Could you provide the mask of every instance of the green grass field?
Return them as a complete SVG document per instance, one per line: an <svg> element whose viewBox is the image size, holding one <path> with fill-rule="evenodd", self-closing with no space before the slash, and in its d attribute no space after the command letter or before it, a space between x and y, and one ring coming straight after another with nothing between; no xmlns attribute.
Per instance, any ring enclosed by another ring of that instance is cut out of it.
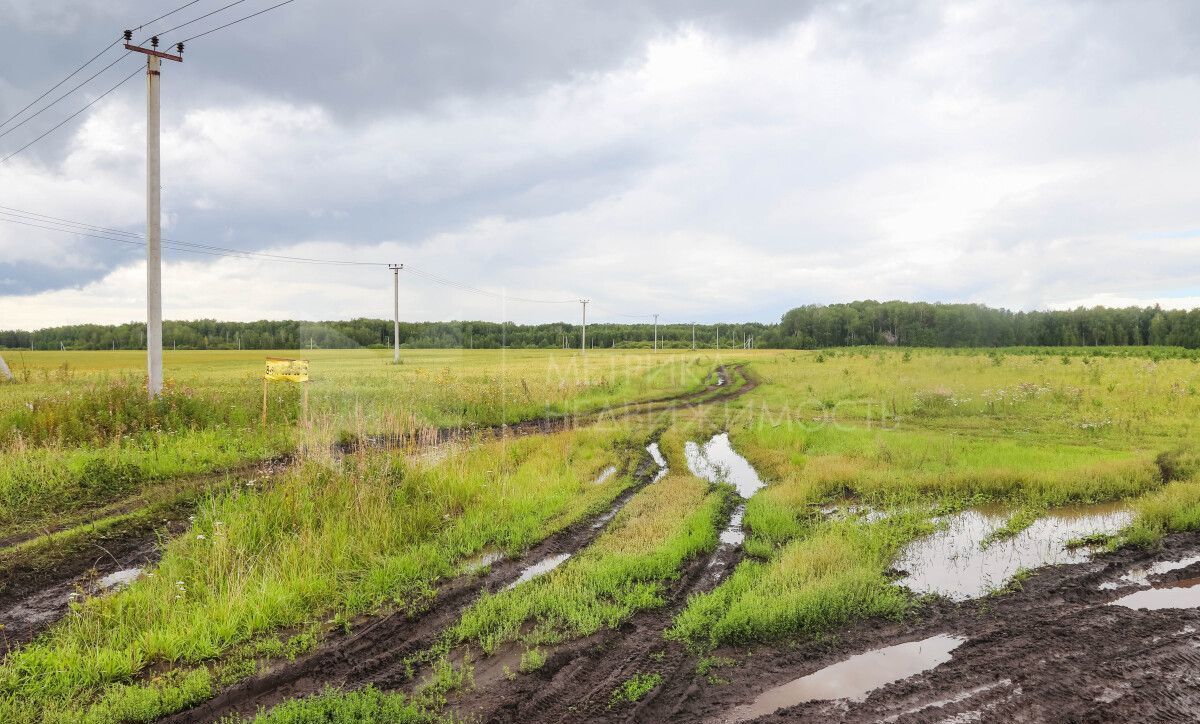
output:
<svg viewBox="0 0 1200 724"><path fill-rule="evenodd" d="M868 618L910 613L917 601L887 575L900 548L932 529L935 512L996 503L1026 514L1073 503L1129 501L1137 517L1112 545L1151 545L1167 532L1200 527L1200 490L1194 428L1200 406L1200 363L1143 349L1136 355L1099 356L1084 350L911 350L865 348L821 351L594 352L584 361L575 351L412 351L396 366L386 350L292 352L313 359L309 419L301 419L297 386L272 385L270 425L260 426L263 352L183 352L167 354L168 395L152 405L141 395L138 353L39 353L7 357L20 381L0 386L0 566L67 537L84 538L101 523L181 504L195 509L187 531L166 542L156 568L124 590L73 603L71 613L0 663L0 720L18 722L145 722L198 701L270 664L321 645L332 630L392 610L419 611L439 585L464 574L464 563L487 550L516 556L552 534L602 511L634 482L630 473L650 440L658 438L672 474L636 493L592 543L548 575L472 602L417 661L437 672L417 694L334 690L260 714L262 721L436 721L448 691L470 692L470 661L517 650L523 663L512 675L532 675L554 646L622 623L665 602L664 593L687 564L714 551L733 492L688 474L683 445L723 430L768 484L745 504L746 559L713 590L688 599L662 637L702 654L720 646L811 639ZM456 426L487 426L697 392L720 364L743 363L757 387L735 399L513 439L464 441L434 453L382 449L337 456L334 442ZM826 517L820 508L848 502L894 512L883 520ZM295 458L267 484L250 485L254 463L284 454ZM648 673L613 692L614 701L634 702L657 684ZM615 464L621 472L596 483L600 472Z"/></svg>

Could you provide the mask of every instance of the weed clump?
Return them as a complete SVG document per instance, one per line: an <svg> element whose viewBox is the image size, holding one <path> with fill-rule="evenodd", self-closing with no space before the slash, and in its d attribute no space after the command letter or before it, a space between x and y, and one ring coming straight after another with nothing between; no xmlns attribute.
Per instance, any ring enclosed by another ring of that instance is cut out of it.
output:
<svg viewBox="0 0 1200 724"><path fill-rule="evenodd" d="M635 703L661 684L664 678L658 673L639 673L624 682L612 692L609 705L610 709L625 703Z"/></svg>

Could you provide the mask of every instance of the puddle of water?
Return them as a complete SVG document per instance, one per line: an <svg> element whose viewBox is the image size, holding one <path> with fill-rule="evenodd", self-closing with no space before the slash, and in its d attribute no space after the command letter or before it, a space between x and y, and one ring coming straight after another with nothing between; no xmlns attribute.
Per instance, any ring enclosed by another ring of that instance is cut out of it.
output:
<svg viewBox="0 0 1200 724"><path fill-rule="evenodd" d="M554 569L571 557L571 553L561 553L546 558L525 568L521 573L518 578L507 586L506 590L511 589L520 584L547 573Z"/></svg>
<svg viewBox="0 0 1200 724"><path fill-rule="evenodd" d="M762 693L750 704L734 709L724 721L729 722L742 722L770 714L781 708L794 706L805 702L844 699L861 702L873 691L885 685L911 677L949 661L952 657L951 652L966 640L961 637L942 634L930 638L879 649L858 655Z"/></svg>
<svg viewBox="0 0 1200 724"><path fill-rule="evenodd" d="M1047 565L1077 563L1089 560L1092 552L1084 548L1068 550L1065 544L1070 540L1097 533L1115 533L1132 520L1132 514L1119 503L1055 509L1012 538L994 542L983 550L980 544L991 533L1005 524L1008 515L999 511L968 510L943 519L944 527L931 535L913 542L902 552L895 565L899 569L908 571L908 576L897 582L917 593L936 593L957 601L976 598L1004 585L1021 569L1031 570Z"/></svg>
<svg viewBox="0 0 1200 724"><path fill-rule="evenodd" d="M500 551L488 551L466 562L463 566L463 570L467 573L476 573L504 559L504 553Z"/></svg>
<svg viewBox="0 0 1200 724"><path fill-rule="evenodd" d="M117 571L104 576L97 581L96 585L99 590L104 590L119 586L129 585L140 576L143 570L140 566Z"/></svg>
<svg viewBox="0 0 1200 724"><path fill-rule="evenodd" d="M719 537L721 544L729 546L734 546L741 545L744 541L745 536L742 526L742 521L745 511L745 505L740 505L734 511L727 526L721 533Z"/></svg>
<svg viewBox="0 0 1200 724"><path fill-rule="evenodd" d="M667 462L657 442L652 442L646 448L656 465L660 468L667 468Z"/></svg>
<svg viewBox="0 0 1200 724"><path fill-rule="evenodd" d="M707 479L712 482L725 482L733 485L742 498L747 499L765 485L749 461L733 450L727 433L719 433L702 446L692 442L685 443L685 455L689 469L694 475Z"/></svg>
<svg viewBox="0 0 1200 724"><path fill-rule="evenodd" d="M1197 577L1159 585L1149 589L1135 592L1113 601L1110 605L1118 605L1133 609L1150 610L1195 608L1200 606L1200 577Z"/></svg>
<svg viewBox="0 0 1200 724"><path fill-rule="evenodd" d="M1200 561L1200 556L1193 556L1175 561L1158 561L1146 566L1142 566L1132 569L1117 581L1107 581L1100 585L1100 590L1111 590L1123 587L1127 585L1149 586L1151 577L1188 567Z"/></svg>
<svg viewBox="0 0 1200 724"><path fill-rule="evenodd" d="M614 465L604 469L595 480L594 484L598 485L603 483L611 477L617 472L617 467Z"/></svg>

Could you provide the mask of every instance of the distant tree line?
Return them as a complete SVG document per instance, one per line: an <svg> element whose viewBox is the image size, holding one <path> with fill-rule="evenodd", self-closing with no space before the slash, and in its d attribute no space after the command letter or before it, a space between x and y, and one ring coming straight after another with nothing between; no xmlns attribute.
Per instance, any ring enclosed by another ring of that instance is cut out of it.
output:
<svg viewBox="0 0 1200 724"><path fill-rule="evenodd" d="M1110 346L1161 345L1200 348L1200 310L1164 310L1157 307L1102 308L1098 307L1069 310L1020 312L969 304L858 301L845 304L801 306L786 313L774 333L763 338L764 345L797 348L890 344L917 347Z"/></svg>
<svg viewBox="0 0 1200 724"><path fill-rule="evenodd" d="M753 338L755 347L811 349L842 346L889 345L920 347L1167 346L1200 349L1200 310L1165 310L1158 308L1081 308L1073 310L1018 312L972 304L857 301L845 304L800 306L785 313L779 324L743 323L695 326L697 347L712 348L719 342L722 348L741 347L744 339ZM165 349L276 349L390 347L393 327L391 320L362 318L345 321L311 322L297 320L244 322L205 320L164 322ZM399 338L403 348L526 348L579 347L581 330L578 324L558 323L530 325L475 321L401 323ZM28 331L0 331L0 348L92 350L144 348L144 324L132 323L120 325L75 325ZM588 324L588 346L628 348L652 346L653 324ZM663 324L658 327L660 347L689 348L692 341L692 324Z"/></svg>
<svg viewBox="0 0 1200 724"><path fill-rule="evenodd" d="M214 320L163 321L164 349L277 349L391 347L394 322L390 320L362 318L345 321L312 322L291 320L246 322L222 322ZM530 325L478 321L401 323L399 338L403 348L527 348L580 347L580 325L561 323ZM73 325L29 331L0 331L0 348L89 350L145 348L145 324L131 323L119 325ZM588 324L587 346L629 348L653 346L654 332L653 324ZM695 326L696 346L709 349L719 342L721 347L741 347L745 338L757 336L757 346L762 346L762 337L773 325L745 323ZM691 348L692 324L663 324L657 328L660 347Z"/></svg>

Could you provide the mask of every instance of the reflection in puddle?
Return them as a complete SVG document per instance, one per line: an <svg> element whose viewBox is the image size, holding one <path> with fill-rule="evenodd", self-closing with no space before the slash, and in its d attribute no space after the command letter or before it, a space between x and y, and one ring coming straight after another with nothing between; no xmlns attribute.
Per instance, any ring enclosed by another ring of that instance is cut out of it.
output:
<svg viewBox="0 0 1200 724"><path fill-rule="evenodd" d="M1200 604L1200 578L1191 578L1170 583L1162 584L1149 589L1135 592L1113 601L1110 605L1118 605L1133 609L1151 610L1197 608Z"/></svg>
<svg viewBox="0 0 1200 724"><path fill-rule="evenodd" d="M521 573L518 578L507 586L506 590L545 574L554 569L571 557L571 553L561 553L546 558L525 568Z"/></svg>
<svg viewBox="0 0 1200 724"><path fill-rule="evenodd" d="M603 483L611 477L617 472L617 467L613 465L604 469L595 480L594 483L598 485Z"/></svg>
<svg viewBox="0 0 1200 724"><path fill-rule="evenodd" d="M749 462L732 448L727 433L721 433L714 436L702 447L690 441L685 444L685 454L689 468L694 475L707 479L711 482L725 482L733 485L742 498L748 498L765 485Z"/></svg>
<svg viewBox="0 0 1200 724"><path fill-rule="evenodd" d="M1004 585L1021 569L1030 570L1047 565L1085 562L1092 553L1085 548L1067 549L1066 542L1093 534L1109 534L1117 532L1132 520L1132 514L1119 503L1055 509L1012 538L993 542L985 550L980 545L989 535L1005 524L1008 516L1005 512L970 510L943 519L944 527L933 534L909 544L894 566L909 573L898 583L917 593L936 593L958 601L979 597Z"/></svg>
<svg viewBox="0 0 1200 724"><path fill-rule="evenodd" d="M719 537L721 543L726 545L735 546L743 543L745 536L742 527L742 521L745 510L745 505L740 505L735 509L727 526L721 533Z"/></svg>
<svg viewBox="0 0 1200 724"><path fill-rule="evenodd" d="M725 722L741 722L770 714L781 708L794 706L805 702L844 699L861 702L873 691L885 685L922 673L950 660L952 651L964 642L964 638L943 634L926 639L883 648L858 655L762 693L751 704L736 708L725 718Z"/></svg>
<svg viewBox="0 0 1200 724"><path fill-rule="evenodd" d="M466 573L476 573L504 559L504 554L500 551L488 551L472 559L465 563L463 568Z"/></svg>
<svg viewBox="0 0 1200 724"><path fill-rule="evenodd" d="M99 590L103 590L119 586L129 585L140 576L143 570L141 567L132 567L105 575L97 581L96 585Z"/></svg>
<svg viewBox="0 0 1200 724"><path fill-rule="evenodd" d="M1100 585L1100 590L1111 590L1128 585L1145 586L1151 585L1149 578L1184 568L1200 562L1200 556L1193 556L1176 561L1158 561L1146 566L1142 566L1132 569L1117 581L1106 581Z"/></svg>
<svg viewBox="0 0 1200 724"><path fill-rule="evenodd" d="M652 442L646 448L656 465L661 468L667 467L667 462L657 442Z"/></svg>
<svg viewBox="0 0 1200 724"><path fill-rule="evenodd" d="M747 499L765 485L749 461L733 450L727 432L713 436L703 447L690 441L685 444L685 454L689 468L694 475L705 478L714 483L723 482L732 484L743 499ZM728 524L719 537L722 546L740 546L744 541L745 536L742 526L745 504L736 507Z"/></svg>

